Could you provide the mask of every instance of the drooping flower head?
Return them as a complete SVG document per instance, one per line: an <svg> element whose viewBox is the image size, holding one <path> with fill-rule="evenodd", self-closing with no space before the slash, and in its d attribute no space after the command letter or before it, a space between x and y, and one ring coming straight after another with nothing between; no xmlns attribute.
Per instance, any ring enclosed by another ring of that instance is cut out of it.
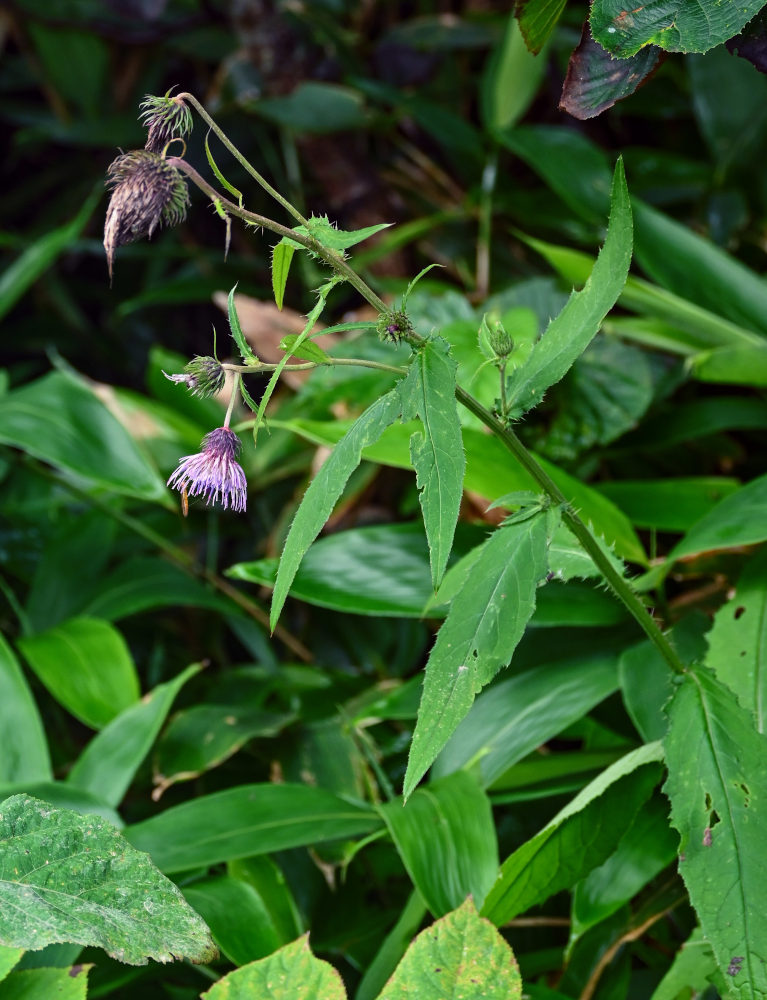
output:
<svg viewBox="0 0 767 1000"><path fill-rule="evenodd" d="M145 148L152 152L161 153L170 141L175 138L182 138L192 131L193 117L191 111L181 96L172 97L169 92L161 97L147 95L141 105L142 112L141 119L148 132Z"/></svg>
<svg viewBox="0 0 767 1000"><path fill-rule="evenodd" d="M152 235L159 225L173 226L184 220L189 200L187 186L182 174L159 154L145 150L137 150L118 156L108 168L107 186L113 189L105 220L104 241L111 280L114 254L118 247Z"/></svg>
<svg viewBox="0 0 767 1000"><path fill-rule="evenodd" d="M207 434L201 444L201 452L181 459L178 467L169 478L167 485L190 497L201 496L209 506L219 501L226 510L230 505L235 512L245 512L247 485L245 474L237 459L242 444L235 433L226 427L221 427Z"/></svg>
<svg viewBox="0 0 767 1000"><path fill-rule="evenodd" d="M214 395L224 387L226 379L226 373L221 364L216 358L208 356L196 356L184 366L184 373L172 374L163 373L168 380L175 383L184 384L192 395L204 398Z"/></svg>

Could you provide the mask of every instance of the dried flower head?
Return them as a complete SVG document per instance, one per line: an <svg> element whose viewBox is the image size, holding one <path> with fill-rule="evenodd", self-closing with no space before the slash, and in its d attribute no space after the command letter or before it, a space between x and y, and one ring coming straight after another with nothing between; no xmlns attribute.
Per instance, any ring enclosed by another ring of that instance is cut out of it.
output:
<svg viewBox="0 0 767 1000"><path fill-rule="evenodd" d="M224 426L208 433L203 440L200 453L182 458L178 467L170 477L166 484L191 497L201 496L208 505L220 502L226 510L230 505L234 511L245 512L247 482L242 468L236 460L241 447L241 442L235 433Z"/></svg>
<svg viewBox="0 0 767 1000"><path fill-rule="evenodd" d="M187 185L181 173L158 154L145 150L137 150L118 156L108 168L107 186L113 188L105 222L104 241L111 280L114 254L118 247L152 235L160 224L172 226L184 221L189 200Z"/></svg>
<svg viewBox="0 0 767 1000"><path fill-rule="evenodd" d="M192 395L204 398L214 395L223 388L226 380L226 373L219 361L215 357L205 356L196 356L184 366L184 374L175 374L169 375L163 372L166 378L175 383L184 383Z"/></svg>
<svg viewBox="0 0 767 1000"><path fill-rule="evenodd" d="M142 112L140 119L148 131L145 148L152 152L161 153L173 138L182 138L191 132L193 125L192 112L181 97L170 97L169 92L161 97L146 95L141 105Z"/></svg>

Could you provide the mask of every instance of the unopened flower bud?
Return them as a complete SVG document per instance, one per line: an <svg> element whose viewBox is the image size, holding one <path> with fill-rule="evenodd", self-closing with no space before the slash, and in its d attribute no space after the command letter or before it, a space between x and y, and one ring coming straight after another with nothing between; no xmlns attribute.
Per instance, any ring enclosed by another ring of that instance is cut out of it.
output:
<svg viewBox="0 0 767 1000"><path fill-rule="evenodd" d="M500 322L496 322L490 329L489 334L489 339L491 347L497 357L504 359L508 357L512 352L514 348L514 342Z"/></svg>
<svg viewBox="0 0 767 1000"><path fill-rule="evenodd" d="M181 97L172 97L167 94L161 97L147 95L141 105L142 112L141 119L148 132L145 148L152 152L161 153L173 138L182 138L191 132L193 124L192 112Z"/></svg>
<svg viewBox="0 0 767 1000"><path fill-rule="evenodd" d="M113 189L105 222L104 243L111 280L114 256L117 248L145 237L150 238L159 225L173 226L184 220L189 202L187 186L182 174L158 154L145 150L136 150L117 157L109 167L107 185Z"/></svg>
<svg viewBox="0 0 767 1000"><path fill-rule="evenodd" d="M225 370L217 359L207 356L196 356L184 366L184 374L175 374L169 375L163 372L166 378L175 383L180 383L185 385L191 394L202 398L206 398L215 394L223 388L226 378Z"/></svg>
<svg viewBox="0 0 767 1000"><path fill-rule="evenodd" d="M380 339L397 344L403 339L407 340L413 329L412 323L404 310L390 310L380 315L376 328L379 334Z"/></svg>

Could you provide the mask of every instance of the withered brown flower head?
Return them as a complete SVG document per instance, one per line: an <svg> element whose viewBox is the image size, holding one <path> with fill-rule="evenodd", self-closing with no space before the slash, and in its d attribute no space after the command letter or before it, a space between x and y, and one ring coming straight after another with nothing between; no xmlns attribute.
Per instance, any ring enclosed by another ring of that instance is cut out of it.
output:
<svg viewBox="0 0 767 1000"><path fill-rule="evenodd" d="M142 112L141 117L142 123L149 129L145 148L152 152L161 153L173 138L182 138L192 130L193 120L191 111L181 97L172 97L167 94L162 97L147 95L141 105Z"/></svg>
<svg viewBox="0 0 767 1000"><path fill-rule="evenodd" d="M189 202L187 186L182 174L159 154L146 150L137 150L118 156L108 168L107 186L113 189L105 220L104 243L111 281L114 255L117 248L143 238L150 238L159 225L173 226L184 220Z"/></svg>

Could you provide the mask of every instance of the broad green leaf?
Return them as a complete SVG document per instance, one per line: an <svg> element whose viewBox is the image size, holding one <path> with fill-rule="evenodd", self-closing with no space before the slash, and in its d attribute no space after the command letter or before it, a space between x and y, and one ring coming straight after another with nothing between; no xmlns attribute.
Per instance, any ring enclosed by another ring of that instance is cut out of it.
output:
<svg viewBox="0 0 767 1000"><path fill-rule="evenodd" d="M739 384L763 388L767 386L767 342L763 345L741 345L714 349L702 352L689 359L690 370L694 377L703 382L726 384Z"/></svg>
<svg viewBox="0 0 767 1000"><path fill-rule="evenodd" d="M90 389L74 377L56 371L0 397L0 442L19 448L65 472L124 495L167 504L167 491L162 479L127 432Z"/></svg>
<svg viewBox="0 0 767 1000"><path fill-rule="evenodd" d="M534 837L519 848L503 863L500 874L485 903L483 913L498 926L563 889L570 888L610 856L658 782L663 751L660 742L645 745L629 753L607 769L588 785Z"/></svg>
<svg viewBox="0 0 767 1000"><path fill-rule="evenodd" d="M416 352L407 376L399 386L402 400L402 419L407 421L419 416L424 431L412 435L410 443L411 460L416 473L419 495L429 547L433 587L437 588L443 576L451 550L462 496L465 459L455 396L456 378L456 362L451 358L448 344L440 338L432 338Z"/></svg>
<svg viewBox="0 0 767 1000"><path fill-rule="evenodd" d="M503 38L490 57L481 83L481 107L483 123L489 132L510 128L524 115L534 98L546 68L546 62L529 51L513 9L508 15L506 31Z"/></svg>
<svg viewBox="0 0 767 1000"><path fill-rule="evenodd" d="M375 1000L398 964L418 930L422 924L427 911L426 907L418 892L414 890L402 911L395 925L386 938L363 976L353 1000Z"/></svg>
<svg viewBox="0 0 767 1000"><path fill-rule="evenodd" d="M620 100L632 94L657 65L660 57L660 51L652 45L631 56L617 60L592 38L588 23L585 23L579 44L571 55L559 107L579 120L586 120L597 116Z"/></svg>
<svg viewBox="0 0 767 1000"><path fill-rule="evenodd" d="M228 759L250 739L258 736L269 737L276 735L294 718L290 715L270 712L245 704L205 704L186 709L175 715L164 732L157 748L154 779L159 793L179 781L191 780Z"/></svg>
<svg viewBox="0 0 767 1000"><path fill-rule="evenodd" d="M431 777L440 777L476 762L484 787L491 785L515 763L575 722L616 690L618 681L615 659L610 654L594 655L534 668L496 684L481 694L434 763Z"/></svg>
<svg viewBox="0 0 767 1000"><path fill-rule="evenodd" d="M0 782L4 783L45 781L53 778L47 742L41 718L29 687L12 649L0 633L0 747Z"/></svg>
<svg viewBox="0 0 767 1000"><path fill-rule="evenodd" d="M224 955L238 967L271 954L283 943L259 895L249 884L232 877L217 875L185 886L183 892L187 901L205 921L210 929L214 941Z"/></svg>
<svg viewBox="0 0 767 1000"><path fill-rule="evenodd" d="M303 340L297 349L297 353L293 353L296 343L299 339L299 335L291 334L282 338L279 345L281 349L290 355L304 360L321 364L330 363L331 359L327 353L310 339Z"/></svg>
<svg viewBox="0 0 767 1000"><path fill-rule="evenodd" d="M763 475L722 500L689 530L685 536L674 548L667 558L671 561L707 551L747 545L767 540L767 519L764 514L767 509L767 475Z"/></svg>
<svg viewBox="0 0 767 1000"><path fill-rule="evenodd" d="M259 897L268 912L279 937L279 944L287 944L303 932L304 928L301 916L284 874L275 862L267 855L253 857L231 861L227 864L227 872L233 877L249 885Z"/></svg>
<svg viewBox="0 0 767 1000"><path fill-rule="evenodd" d="M24 953L24 949L20 948L13 948L0 945L0 980L4 980L8 974L15 966Z"/></svg>
<svg viewBox="0 0 767 1000"><path fill-rule="evenodd" d="M697 927L677 953L671 966L653 993L651 1000L677 1000L681 996L703 994L710 985L712 975L717 967L711 945L703 936L701 929Z"/></svg>
<svg viewBox="0 0 767 1000"><path fill-rule="evenodd" d="M378 1000L410 1000L414 997L426 1000L448 997L464 1000L483 1000L494 995L509 1000L522 1000L522 982L516 960L509 946L491 923L479 916L473 901L469 899L458 908L435 922L414 940Z"/></svg>
<svg viewBox="0 0 767 1000"><path fill-rule="evenodd" d="M298 940L280 949L270 956L235 970L222 978L202 995L203 1000L287 1000L345 1000L347 996L340 976L330 963L319 960L311 953L308 942L308 934Z"/></svg>
<svg viewBox="0 0 767 1000"><path fill-rule="evenodd" d="M637 731L645 741L661 740L667 731L667 721L662 709L671 694L671 675L667 663L650 641L646 640L625 650L619 659L619 676L624 705Z"/></svg>
<svg viewBox="0 0 767 1000"><path fill-rule="evenodd" d="M713 627L707 636L709 647L706 663L714 672L719 680L735 694L741 706L754 714L758 731L763 734L767 733L767 547L753 557L746 565L738 581L735 594L715 615Z"/></svg>
<svg viewBox="0 0 767 1000"><path fill-rule="evenodd" d="M120 803L137 771L153 744L176 696L185 683L200 670L200 665L192 665L171 681L160 685L138 702L125 709L108 723L89 743L71 769L67 777L69 783L93 794L114 807Z"/></svg>
<svg viewBox="0 0 767 1000"><path fill-rule="evenodd" d="M636 526L668 532L683 532L688 530L720 501L738 490L740 484L737 479L715 476L705 477L683 477L668 479L628 480L600 483L599 490L625 512Z"/></svg>
<svg viewBox="0 0 767 1000"><path fill-rule="evenodd" d="M707 940L711 943L719 968L727 974L730 995L738 1000L767 996L767 918L761 897L767 871L762 831L767 821L767 781L763 764L767 756L767 739L754 728L753 716L706 667L693 667L681 678L668 708L669 728L665 743L668 778L663 788L671 801L671 822L681 835L679 869Z"/></svg>
<svg viewBox="0 0 767 1000"><path fill-rule="evenodd" d="M91 965L78 965L71 968L48 968L25 970L11 973L2 983L0 990L3 1000L49 1000L54 997L58 1000L86 1000L88 975Z"/></svg>
<svg viewBox="0 0 767 1000"><path fill-rule="evenodd" d="M423 695L409 756L404 786L405 799L409 796L471 707L475 696L509 662L535 607L535 594L538 583L547 573L548 513L540 512L523 521L499 528L488 539L470 573L464 590L454 599L426 664Z"/></svg>
<svg viewBox="0 0 767 1000"><path fill-rule="evenodd" d="M284 239L274 246L272 256L272 286L276 305L281 311L284 301L284 294L292 260L295 250L295 246Z"/></svg>
<svg viewBox="0 0 767 1000"><path fill-rule="evenodd" d="M589 278L581 291L573 293L561 313L552 320L542 337L535 345L528 361L510 377L509 399L519 410L524 411L539 403L546 389L560 380L593 339L606 315L615 304L624 286L631 260L632 242L632 224L631 209L622 161L618 160L615 170L611 194L610 220L605 241Z"/></svg>
<svg viewBox="0 0 767 1000"><path fill-rule="evenodd" d="M148 853L163 871L174 872L217 864L223 861L366 834L380 826L380 820L371 809L350 803L320 788L291 784L264 784L240 786L194 799L127 828L126 836L135 847Z"/></svg>
<svg viewBox="0 0 767 1000"><path fill-rule="evenodd" d="M328 518L349 477L360 462L363 449L378 439L385 429L399 417L401 404L397 392L393 389L375 403L353 424L324 463L307 490L290 528L281 557L270 612L270 625L274 629L302 558Z"/></svg>
<svg viewBox="0 0 767 1000"><path fill-rule="evenodd" d="M139 682L134 663L122 635L107 622L93 618L81 617L68 620L41 634L19 639L19 648L39 679L59 703L92 729L101 729L123 710L134 704L140 696Z"/></svg>
<svg viewBox="0 0 767 1000"><path fill-rule="evenodd" d="M259 360L253 351L244 335L240 324L236 306L234 299L237 286L235 283L228 295L227 302L228 319L231 333L236 343L241 355L242 359L245 364L258 364Z"/></svg>
<svg viewBox="0 0 767 1000"><path fill-rule="evenodd" d="M566 0L518 0L514 10L518 19L521 32L528 49L532 52L538 54L553 31L566 4Z"/></svg>
<svg viewBox="0 0 767 1000"><path fill-rule="evenodd" d="M35 950L55 942L69 942L104 948L111 957L127 964L144 965L150 957L163 963L180 957L203 963L216 955L204 922L188 907L176 886L157 871L148 859L128 845L122 835L102 819L56 808L26 795L16 795L0 804L0 847L3 877L0 883L0 943Z"/></svg>
<svg viewBox="0 0 767 1000"><path fill-rule="evenodd" d="M538 594L536 611L530 622L531 627L547 627L616 625L627 620L628 615L625 608L610 591L585 582L573 581L566 584L552 581Z"/></svg>
<svg viewBox="0 0 767 1000"><path fill-rule="evenodd" d="M415 887L433 915L439 917L457 907L469 894L480 907L499 872L498 849L490 802L474 778L466 772L460 771L415 791L406 804L396 800L379 807L398 852Z"/></svg>
<svg viewBox="0 0 767 1000"><path fill-rule="evenodd" d="M684 0L662 0L629 10L620 0L593 0L590 19L592 33L595 39L614 55L626 57L649 43L657 45L669 51L684 52L705 52L739 33L764 5L764 0L744 0L739 4L722 3L717 0L698 0L694 3Z"/></svg>

